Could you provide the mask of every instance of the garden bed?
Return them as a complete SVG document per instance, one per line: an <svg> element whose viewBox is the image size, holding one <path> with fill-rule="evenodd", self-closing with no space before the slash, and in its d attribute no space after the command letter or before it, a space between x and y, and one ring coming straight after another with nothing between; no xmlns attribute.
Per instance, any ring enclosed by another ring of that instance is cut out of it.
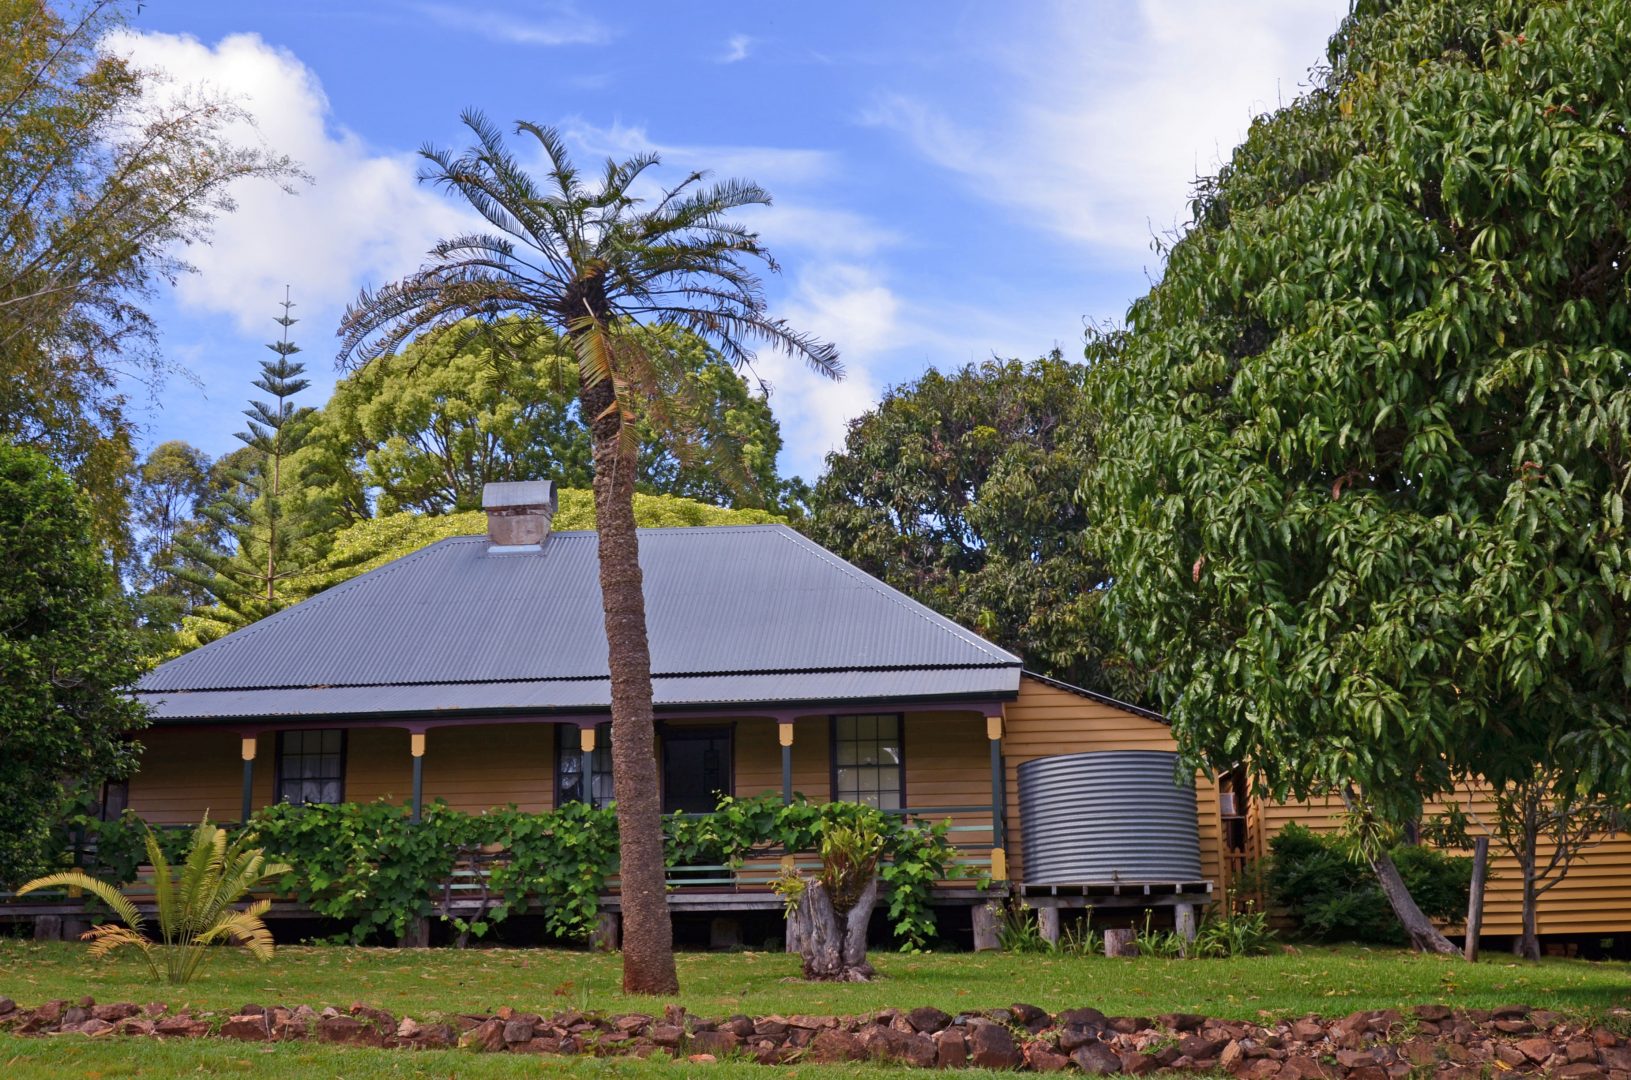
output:
<svg viewBox="0 0 1631 1080"><path fill-rule="evenodd" d="M873 1063L924 1068L978 1068L1051 1072L1073 1069L1095 1074L1226 1073L1251 1080L1334 1078L1389 1080L1425 1072L1444 1078L1480 1077L1492 1070L1594 1080L1631 1080L1631 1041L1619 1033L1631 1015L1622 1011L1597 1023L1515 1004L1490 1010L1431 1005L1355 1012L1339 1019L1307 1016L1263 1024L1172 1012L1157 1017L1111 1016L1087 1006L1050 1013L1029 1003L954 1015L931 1006L859 1015L779 1015L698 1017L673 1004L657 1013L594 1014L570 1009L547 1016L504 1007L491 1014L463 1014L428 1024L358 1003L348 1009L246 1005L228 1014L130 1002L99 1004L87 996L74 1004L59 999L28 1009L0 997L0 1030L19 1036L81 1036L90 1038L215 1039L252 1043L313 1041L337 1046L594 1057L671 1058L698 1065L739 1058L763 1065Z"/></svg>

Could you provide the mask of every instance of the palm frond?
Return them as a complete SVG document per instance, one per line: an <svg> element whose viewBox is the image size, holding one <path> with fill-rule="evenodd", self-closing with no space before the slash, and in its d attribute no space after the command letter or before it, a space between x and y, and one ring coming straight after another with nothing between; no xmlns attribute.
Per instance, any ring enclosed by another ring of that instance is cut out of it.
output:
<svg viewBox="0 0 1631 1080"><path fill-rule="evenodd" d="M93 878L78 869L46 876L29 881L17 890L18 896L44 888L60 887L78 888L95 896L106 904L123 923L139 932L143 919L135 904L112 884Z"/></svg>

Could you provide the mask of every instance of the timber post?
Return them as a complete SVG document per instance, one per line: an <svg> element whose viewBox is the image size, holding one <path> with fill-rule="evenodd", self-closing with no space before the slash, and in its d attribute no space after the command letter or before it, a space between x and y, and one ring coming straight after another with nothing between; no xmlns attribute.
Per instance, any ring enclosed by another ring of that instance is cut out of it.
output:
<svg viewBox="0 0 1631 1080"><path fill-rule="evenodd" d="M1182 955L1188 957L1192 945L1196 938L1198 930L1195 907L1194 903L1176 903L1174 907L1174 916L1175 928L1182 940Z"/></svg>
<svg viewBox="0 0 1631 1080"><path fill-rule="evenodd" d="M1475 838L1473 872L1470 887L1463 956L1467 962L1477 962L1484 904L1484 895L1487 872L1490 839L1487 835Z"/></svg>
<svg viewBox="0 0 1631 1080"><path fill-rule="evenodd" d="M592 789L593 765L597 734L595 725L580 726L580 772L579 777L581 802L593 808L594 798Z"/></svg>
<svg viewBox="0 0 1631 1080"><path fill-rule="evenodd" d="M782 794L784 805L790 805L793 800L792 751L794 735L794 724L789 721L782 721L777 723L781 758Z"/></svg>
<svg viewBox="0 0 1631 1080"><path fill-rule="evenodd" d="M1008 877L1005 846L1005 797L1004 768L1002 752L1003 716L999 714L986 716L991 772L992 826L991 877L993 881L1006 881Z"/></svg>
<svg viewBox="0 0 1631 1080"><path fill-rule="evenodd" d="M410 822L418 825L422 821L423 798L423 764L426 742L426 734L422 731L410 732L410 751L412 758L412 797Z"/></svg>
<svg viewBox="0 0 1631 1080"><path fill-rule="evenodd" d="M253 807L254 765L257 752L257 738L253 735L241 736L241 755L243 763L241 811L240 824L247 825L252 815Z"/></svg>

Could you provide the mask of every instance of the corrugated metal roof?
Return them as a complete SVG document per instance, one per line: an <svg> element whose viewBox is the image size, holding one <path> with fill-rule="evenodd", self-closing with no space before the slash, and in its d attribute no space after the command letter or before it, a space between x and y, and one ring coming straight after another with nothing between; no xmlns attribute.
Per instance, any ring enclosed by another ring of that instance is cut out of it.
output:
<svg viewBox="0 0 1631 1080"><path fill-rule="evenodd" d="M154 669L138 685L138 695L157 704L157 718L201 717L192 692L238 691L218 699L221 716L400 711L404 709L595 708L609 704L607 661L594 532L560 532L535 553L492 553L485 537L444 539ZM871 577L783 525L639 530L649 636L660 704L802 701L844 697L896 697L948 693L1009 695L1017 690L1020 660ZM244 692L289 691L253 706Z"/></svg>
<svg viewBox="0 0 1631 1080"><path fill-rule="evenodd" d="M609 708L609 682L603 679L373 687L331 687L259 690L187 691L144 695L159 719L168 721L366 714L383 717L425 716L450 712L501 713L597 712ZM788 707L911 698L915 700L976 696L1007 697L1017 692L1020 674L1016 667L959 669L696 676L660 676L653 679L655 703L660 710L710 706L755 707L770 704Z"/></svg>

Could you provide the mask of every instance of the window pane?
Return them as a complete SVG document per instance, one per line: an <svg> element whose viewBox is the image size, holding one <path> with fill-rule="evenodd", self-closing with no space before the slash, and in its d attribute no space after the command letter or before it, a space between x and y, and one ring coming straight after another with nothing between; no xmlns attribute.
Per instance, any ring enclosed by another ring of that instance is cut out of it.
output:
<svg viewBox="0 0 1631 1080"><path fill-rule="evenodd" d="M878 737L885 741L898 742L899 736L900 717L893 715L876 717L877 731Z"/></svg>

